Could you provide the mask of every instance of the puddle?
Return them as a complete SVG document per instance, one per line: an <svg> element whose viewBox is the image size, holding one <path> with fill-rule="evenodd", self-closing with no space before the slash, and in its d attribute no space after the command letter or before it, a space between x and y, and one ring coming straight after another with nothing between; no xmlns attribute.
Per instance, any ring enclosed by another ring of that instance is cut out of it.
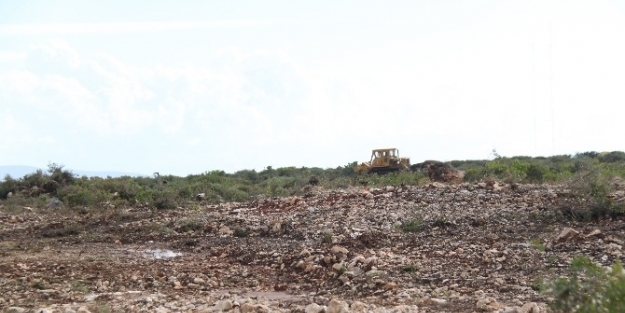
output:
<svg viewBox="0 0 625 313"><path fill-rule="evenodd" d="M157 249L153 250L145 250L141 252L142 255L147 258L158 259L164 259L177 257L182 255L182 253L176 252L170 251L172 250L166 250Z"/></svg>
<svg viewBox="0 0 625 313"><path fill-rule="evenodd" d="M156 260L169 259L182 256L183 253L174 251L167 249L153 249L131 248L125 248L121 249L112 249L113 253L125 255L136 255L143 258Z"/></svg>
<svg viewBox="0 0 625 313"><path fill-rule="evenodd" d="M147 249L145 250L138 250L137 252L142 256L146 258L153 259L167 259L177 257L182 255L182 253L171 251L173 250L162 249L164 250L158 249Z"/></svg>

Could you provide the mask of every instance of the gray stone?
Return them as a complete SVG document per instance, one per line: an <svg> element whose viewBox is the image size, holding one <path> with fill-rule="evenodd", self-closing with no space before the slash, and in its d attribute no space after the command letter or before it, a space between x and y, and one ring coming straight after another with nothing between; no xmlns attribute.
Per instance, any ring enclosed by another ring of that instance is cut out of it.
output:
<svg viewBox="0 0 625 313"><path fill-rule="evenodd" d="M365 313L370 311L369 305L359 301L355 301L351 303L350 307L350 311L353 313Z"/></svg>
<svg viewBox="0 0 625 313"><path fill-rule="evenodd" d="M336 245L331 248L331 252L334 254L348 254L349 252L349 250L343 247Z"/></svg>
<svg viewBox="0 0 625 313"><path fill-rule="evenodd" d="M537 304L533 302L528 302L530 303L527 303L517 310L518 312L519 313L540 313L540 309L538 305Z"/></svg>
<svg viewBox="0 0 625 313"><path fill-rule="evenodd" d="M319 313L324 312L325 308L324 306L319 306L319 305L315 303L312 303L305 307L304 313Z"/></svg>
<svg viewBox="0 0 625 313"><path fill-rule="evenodd" d="M479 311L485 312L489 312L500 309L503 307L496 299L489 297L487 298L481 299L477 301L476 305L476 309Z"/></svg>
<svg viewBox="0 0 625 313"><path fill-rule="evenodd" d="M326 313L347 313L349 312L349 308L348 304L344 301L341 301L336 299L332 299L329 304L326 310Z"/></svg>
<svg viewBox="0 0 625 313"><path fill-rule="evenodd" d="M216 310L218 312L226 311L232 309L233 307L232 301L231 301L227 299L219 301L214 305L214 310Z"/></svg>
<svg viewBox="0 0 625 313"><path fill-rule="evenodd" d="M579 232L574 229L570 228L566 227L568 228L563 229L560 234L559 234L555 240L556 243L568 241L576 237L579 233Z"/></svg>

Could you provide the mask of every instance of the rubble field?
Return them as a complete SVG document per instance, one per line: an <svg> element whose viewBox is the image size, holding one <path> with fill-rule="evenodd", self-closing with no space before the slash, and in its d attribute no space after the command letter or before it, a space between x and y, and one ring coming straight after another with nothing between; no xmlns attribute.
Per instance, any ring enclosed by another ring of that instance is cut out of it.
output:
<svg viewBox="0 0 625 313"><path fill-rule="evenodd" d="M94 209L25 208L19 212L0 211L0 308L5 312L324 312L546 312L549 299L538 291L539 282L566 273L573 256L583 254L606 267L623 258L624 221L605 219L600 221L578 222L566 217L561 202L571 194L562 186L541 185L453 184L432 183L426 186L392 186L376 189L314 190L303 196L257 199L247 203L195 204L173 210L157 210L146 207Z"/></svg>

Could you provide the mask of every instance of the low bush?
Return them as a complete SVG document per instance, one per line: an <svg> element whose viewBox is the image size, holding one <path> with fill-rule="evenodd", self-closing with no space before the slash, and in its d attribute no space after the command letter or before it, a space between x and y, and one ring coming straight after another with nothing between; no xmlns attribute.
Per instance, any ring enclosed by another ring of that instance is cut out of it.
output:
<svg viewBox="0 0 625 313"><path fill-rule="evenodd" d="M418 218L413 219L405 222L401 224L400 228L402 232L408 233L412 233L419 232L425 229L427 227L426 226L422 219Z"/></svg>
<svg viewBox="0 0 625 313"><path fill-rule="evenodd" d="M154 173L154 177L120 177L116 178L82 177L78 178L61 165L52 162L46 171L39 170L20 178L5 177L0 184L0 199L7 199L10 193L13 197L34 198L41 196L60 199L65 206L96 206L104 202L118 206L142 204L161 209L170 209L179 206L187 206L201 193L205 194L204 203L217 203L229 201L245 202L260 195L277 196L303 195L311 190L310 186L315 185L322 189L331 189L355 187L380 187L392 185L420 185L430 181L423 172L405 171L383 175L355 174L352 169L359 163L351 162L346 165L328 169L297 167L274 168L268 165L264 171L244 170L231 174L221 171L209 171L201 174L182 177ZM625 153L616 151L604 153L586 152L572 156L564 155L549 157L503 157L496 153L494 160L449 161L451 165L465 172L464 180L468 182L487 180L499 180L509 182L533 183L568 182L578 180L589 172L596 172L599 179L596 184L587 184L588 190L581 193L585 208L591 208L590 215L621 214L621 208L612 203L609 194L612 190L607 188L600 176L625 178Z"/></svg>
<svg viewBox="0 0 625 313"><path fill-rule="evenodd" d="M617 178L610 174L605 174L595 169L581 172L575 175L567 184L576 197L568 199L564 203L565 208L563 211L566 215L575 219L585 221L608 217L617 217L625 215L625 208L622 204L615 202L612 195L616 190L615 186L612 182Z"/></svg>
<svg viewBox="0 0 625 313"><path fill-rule="evenodd" d="M618 260L610 269L606 269L594 263L588 258L584 256L579 256L573 259L569 271L569 277L560 278L543 284L542 289L544 293L555 298L550 304L551 309L555 312L604 313L605 312L625 312L625 277L622 265Z"/></svg>

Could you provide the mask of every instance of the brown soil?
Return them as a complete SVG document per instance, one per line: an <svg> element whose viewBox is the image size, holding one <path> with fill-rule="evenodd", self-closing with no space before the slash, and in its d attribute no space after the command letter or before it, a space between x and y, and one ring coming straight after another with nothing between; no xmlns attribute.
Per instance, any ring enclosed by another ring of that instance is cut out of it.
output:
<svg viewBox="0 0 625 313"><path fill-rule="evenodd" d="M327 307L332 299L345 301L356 313L358 301L381 312L401 307L405 312L462 312L510 310L533 302L544 309L547 299L537 291L538 281L564 273L574 255L583 254L604 265L624 259L622 252L624 223L620 220L575 222L559 213L559 198L567 192L556 186L519 186L490 190L477 185L438 185L423 187L390 187L372 190L318 191L306 197L263 199L250 202L203 206L198 210L180 208L166 211L128 208L104 209L35 209L17 213L0 213L0 308L19 307L29 310L43 308L64 313L66 309L96 312L184 312L219 311L220 300L232 301L233 307L224 311L243 311L242 302L248 301L278 312L302 312L311 302ZM567 226L577 230L578 236L555 240ZM598 228L601 234L586 236Z"/></svg>

